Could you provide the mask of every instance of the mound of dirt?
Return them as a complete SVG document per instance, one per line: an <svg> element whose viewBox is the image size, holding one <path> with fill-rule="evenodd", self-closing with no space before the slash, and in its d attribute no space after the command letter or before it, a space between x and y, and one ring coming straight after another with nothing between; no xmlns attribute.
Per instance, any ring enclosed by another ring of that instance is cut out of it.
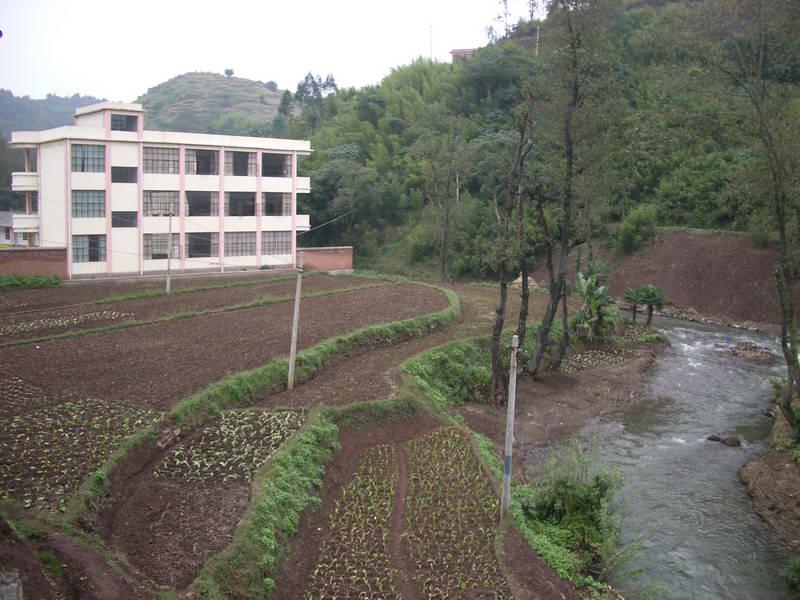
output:
<svg viewBox="0 0 800 600"><path fill-rule="evenodd" d="M659 232L653 242L632 255L618 255L604 248L598 249L599 258L609 263L611 270L609 285L612 296L621 296L628 287L636 287L646 283L655 283L663 288L669 302L681 308L694 310L703 315L720 317L737 322L747 321L776 324L780 319L774 274L777 252L775 247L761 248L745 236L734 234L702 234L686 232ZM533 273L535 280L546 280L546 269L542 266ZM574 276L575 260L570 258L570 277ZM795 292L795 302L800 301L800 289Z"/></svg>

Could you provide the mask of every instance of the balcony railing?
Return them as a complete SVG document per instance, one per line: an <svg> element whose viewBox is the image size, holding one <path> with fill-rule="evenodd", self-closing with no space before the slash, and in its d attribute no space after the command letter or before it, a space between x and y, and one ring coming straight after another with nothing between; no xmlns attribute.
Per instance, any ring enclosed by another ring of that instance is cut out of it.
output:
<svg viewBox="0 0 800 600"><path fill-rule="evenodd" d="M35 172L14 172L12 175L12 190L16 192L37 191L39 190L39 174Z"/></svg>
<svg viewBox="0 0 800 600"><path fill-rule="evenodd" d="M12 217L12 226L15 232L38 232L39 228L39 218L38 214L22 214L14 213Z"/></svg>

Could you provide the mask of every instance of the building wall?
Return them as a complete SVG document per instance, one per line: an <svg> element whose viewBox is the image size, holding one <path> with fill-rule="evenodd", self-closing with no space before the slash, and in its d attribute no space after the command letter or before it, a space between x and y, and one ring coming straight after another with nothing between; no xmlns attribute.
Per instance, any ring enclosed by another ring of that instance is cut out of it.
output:
<svg viewBox="0 0 800 600"><path fill-rule="evenodd" d="M67 279L67 248L13 248L11 249L0 249L0 275L22 274L27 275L54 275Z"/></svg>
<svg viewBox="0 0 800 600"><path fill-rule="evenodd" d="M352 270L353 266L353 247L347 246L344 247L298 248L298 252L304 252L304 268L311 270L336 271L339 270Z"/></svg>
<svg viewBox="0 0 800 600"><path fill-rule="evenodd" d="M140 273L165 269L167 260L145 260L142 256L144 234L166 233L169 220L165 217L145 217L142 211L143 191L180 191L179 211L173 222L173 232L179 235L181 255L171 262L174 269L221 269L223 261L226 267L293 266L293 253L269 256L261 254L261 231L292 231L293 247L297 230L308 230L309 216L296 214L296 193L309 193L309 179L296 177L297 156L310 153L310 145L307 141L149 131L143 129L144 115L135 106L112 103L75 116L75 125L38 132L14 132L11 143L26 148L39 147L39 230L42 247L66 247L69 274L80 275ZM146 145L180 149L180 174L143 173L143 149ZM105 173L72 172L70 144L100 144L106 147ZM72 218L71 201L73 190L104 190L106 194L105 218ZM106 235L106 261L72 263L72 244L74 235ZM185 148L213 149L219 153L219 175L184 174ZM187 217L185 213L185 191L212 191L218 194L219 216ZM190 259L186 256L186 234L194 232L217 232L219 254L211 257ZM257 176L229 176L224 174L225 151L250 151L257 154ZM224 216L225 192L255 192L258 206L257 216L249 217ZM224 256L225 232L257 232L256 255L245 257ZM284 217L264 216L260 214L261 192L280 192L292 194L292 215ZM290 155L292 164L291 177L260 177L263 151ZM111 114L135 114L140 121L137 132L110 130ZM139 176L136 183L111 183L111 167L137 167ZM116 211L130 211L138 213L137 227L112 227L112 213Z"/></svg>

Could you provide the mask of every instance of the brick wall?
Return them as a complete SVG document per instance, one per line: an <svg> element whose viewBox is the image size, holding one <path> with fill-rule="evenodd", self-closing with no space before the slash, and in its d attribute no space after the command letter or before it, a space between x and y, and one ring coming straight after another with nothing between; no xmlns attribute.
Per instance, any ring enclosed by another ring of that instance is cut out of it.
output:
<svg viewBox="0 0 800 600"><path fill-rule="evenodd" d="M67 279L67 263L66 248L12 248L4 249L0 248L0 275L20 274L29 275L57 275L63 279Z"/></svg>
<svg viewBox="0 0 800 600"><path fill-rule="evenodd" d="M311 270L331 271L342 270L352 270L353 266L353 247L347 246L343 247L298 248L298 252L301 251L304 253L304 268Z"/></svg>

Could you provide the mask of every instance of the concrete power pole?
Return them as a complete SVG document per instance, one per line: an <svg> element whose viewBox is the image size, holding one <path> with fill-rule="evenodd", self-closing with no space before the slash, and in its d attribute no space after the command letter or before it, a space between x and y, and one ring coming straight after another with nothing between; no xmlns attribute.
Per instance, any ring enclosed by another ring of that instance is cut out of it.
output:
<svg viewBox="0 0 800 600"><path fill-rule="evenodd" d="M302 284L303 265L304 263L304 252L298 252L296 292L294 306L293 320L291 342L289 366L287 386L288 390L293 390L295 379L295 368L300 307L300 300Z"/></svg>
<svg viewBox="0 0 800 600"><path fill-rule="evenodd" d="M171 262L173 257L172 232L172 223L173 211L169 212L168 243L168 258L166 280L166 294L169 295L171 294Z"/></svg>
<svg viewBox="0 0 800 600"><path fill-rule="evenodd" d="M517 334L512 337L512 344L510 360L509 389L507 413L507 419L505 439L505 455L503 483L501 502L501 520L507 515L509 507L511 491L511 475L514 431L516 386L517 356L519 340Z"/></svg>

